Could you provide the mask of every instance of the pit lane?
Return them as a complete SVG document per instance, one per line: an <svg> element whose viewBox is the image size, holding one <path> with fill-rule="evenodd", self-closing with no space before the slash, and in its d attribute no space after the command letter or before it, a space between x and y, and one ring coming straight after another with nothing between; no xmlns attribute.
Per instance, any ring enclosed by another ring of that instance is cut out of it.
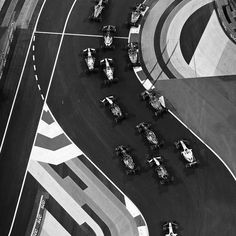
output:
<svg viewBox="0 0 236 236"><path fill-rule="evenodd" d="M103 170L105 174L123 190L141 210L148 224L150 235L154 235L161 232L159 223L164 220L174 219L181 225L184 235L205 235L214 234L229 235L235 232L233 219L235 219L235 184L231 176L217 158L187 130L169 114L158 120L153 119L152 113L148 109L145 104L139 101L138 94L144 90L136 78L132 71L126 70L126 52L122 50L126 43L123 39L116 40L117 44L115 51L99 51L99 57L110 56L115 58L117 75L120 79L119 83L108 88L101 88L103 75L99 73L87 76L83 71L85 65L81 64L82 59L78 54L86 47L99 48L101 39L94 37L65 36L63 42L47 102L57 120L64 130L81 149ZM148 151L141 138L135 134L135 125L141 121L150 121L166 143L160 153L167 159L167 165L176 178L175 184L168 186L160 186L155 179L151 170L145 171L140 176L126 176L118 161L114 157L114 147L119 144L128 144L134 148L134 152L141 165L145 167L145 155ZM41 35L36 38L36 53L39 82L46 92L49 77L44 74L50 74L52 68L43 66L45 59L50 60L57 49L58 44L54 44L50 40L55 40L55 36ZM103 24L92 23L87 22L88 13L92 3L85 1L81 1L70 19L66 32L90 34L99 34L98 28ZM114 126L110 118L99 105L99 99L110 94L117 96L130 114L128 119L119 124ZM199 169L185 170L172 145L175 140L183 137L189 139L195 152L201 163ZM109 13L106 14L104 24L109 23L116 24L120 27L119 36L128 36L128 31L123 25L127 15L123 11L129 11L128 6L124 10L125 1L113 1L109 7ZM39 30L46 31L52 31L45 22L46 18L41 18ZM50 15L52 6L46 4L43 14ZM45 50L45 36L48 41L51 50ZM55 22L50 22L58 32L58 22L55 18ZM219 224L223 221L224 225ZM133 5L134 1L129 4Z"/></svg>

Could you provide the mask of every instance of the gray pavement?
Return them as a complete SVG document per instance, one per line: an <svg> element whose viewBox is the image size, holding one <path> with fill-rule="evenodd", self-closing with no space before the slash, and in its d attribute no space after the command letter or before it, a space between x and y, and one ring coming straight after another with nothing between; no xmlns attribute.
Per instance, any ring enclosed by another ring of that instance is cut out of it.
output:
<svg viewBox="0 0 236 236"><path fill-rule="evenodd" d="M198 135L221 157L234 173L236 176L236 160L235 155L236 149L235 145L236 141L236 111L235 107L236 101L236 80L235 76L228 76L227 77L223 77L180 79L162 80L168 78L160 78L156 83L156 87L168 100L171 105L173 112ZM155 58L147 45L150 45L150 36L154 42L154 30L150 31L149 29L153 29L158 24L153 19L163 11L163 9L154 6L150 11L142 31L141 41L144 58L146 56L147 60L144 59L147 69L150 70L156 62ZM157 64L151 74L155 78L162 70L158 64ZM168 5L169 0L166 4Z"/></svg>

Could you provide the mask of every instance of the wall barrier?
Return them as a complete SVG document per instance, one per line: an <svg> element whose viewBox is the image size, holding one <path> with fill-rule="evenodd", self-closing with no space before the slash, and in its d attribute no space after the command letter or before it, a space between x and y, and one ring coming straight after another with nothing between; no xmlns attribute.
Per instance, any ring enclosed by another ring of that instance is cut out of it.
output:
<svg viewBox="0 0 236 236"><path fill-rule="evenodd" d="M44 194L45 195L41 195L39 203L36 217L34 223L30 236L38 236L40 235L42 220L43 222L44 213L46 201L48 199L48 195Z"/></svg>
<svg viewBox="0 0 236 236"><path fill-rule="evenodd" d="M15 14L14 12L11 18L10 22L4 35L3 35L1 48L0 49L0 80L1 80L3 73L4 68L6 64L7 59L10 49L16 27L16 23L14 17L15 19Z"/></svg>

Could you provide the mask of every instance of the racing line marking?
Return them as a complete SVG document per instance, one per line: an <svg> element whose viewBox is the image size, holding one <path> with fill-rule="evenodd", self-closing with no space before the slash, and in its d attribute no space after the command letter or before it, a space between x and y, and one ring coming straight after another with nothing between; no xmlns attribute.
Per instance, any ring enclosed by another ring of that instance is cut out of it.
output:
<svg viewBox="0 0 236 236"><path fill-rule="evenodd" d="M58 35L62 35L62 34L66 36L70 36L85 37L101 38L104 36L102 35L95 35L87 34L71 33L64 33L64 34L59 32L55 32L41 31L37 31L34 33L41 34L45 34ZM129 38L127 37L119 36L115 36L113 37L119 39L123 39L127 40Z"/></svg>
<svg viewBox="0 0 236 236"><path fill-rule="evenodd" d="M223 164L230 173L236 182L236 177L228 166L220 156L206 143L193 131L179 118L171 111L168 108L168 112L176 119L187 129L201 142L218 158Z"/></svg>
<svg viewBox="0 0 236 236"><path fill-rule="evenodd" d="M9 115L5 130L3 136L2 141L0 147L0 153L2 150L3 144L5 140L5 138L8 128L9 124L12 114L14 106L15 106L16 98L17 97L23 76L23 75L26 65L29 55L30 50L32 43L32 42L35 38L34 32L36 31L36 28L43 8L46 2L46 0L43 1L45 2L43 2L37 18L30 41L26 55L22 69L17 87L14 97L11 109ZM26 178L26 177L28 170L29 160L26 168L19 195L18 197L16 206L11 224L8 234L8 236L10 236L13 228L16 216L20 201L23 190L24 185ZM34 50L34 47L33 48Z"/></svg>
<svg viewBox="0 0 236 236"><path fill-rule="evenodd" d="M13 103L8 120L7 125L6 127L7 127L8 127L11 116L15 102L17 93L18 93L19 87L21 82L28 57L32 43L32 42L35 37L36 28L43 8L46 2L46 0L44 0L38 15L34 28L30 42L27 53L25 59L21 74L17 88L14 98ZM45 104L48 96L52 81L57 62L65 32L67 24L73 8L77 0L74 0L74 1L67 16L64 26L58 49L54 63L53 69L51 74L49 83L46 94L45 99L43 99L43 108ZM28 171L29 163L30 163L30 159L29 158L27 165L22 183L16 206L11 225L9 231L8 236L10 236L13 228L17 212L22 194ZM0 152L1 152L7 129L7 128L6 128L4 133L2 141L0 148ZM31 153L36 140L36 138L37 132L35 132L35 134L31 150ZM43 113L43 109L42 108L39 120L40 121ZM42 98L42 93L41 96Z"/></svg>

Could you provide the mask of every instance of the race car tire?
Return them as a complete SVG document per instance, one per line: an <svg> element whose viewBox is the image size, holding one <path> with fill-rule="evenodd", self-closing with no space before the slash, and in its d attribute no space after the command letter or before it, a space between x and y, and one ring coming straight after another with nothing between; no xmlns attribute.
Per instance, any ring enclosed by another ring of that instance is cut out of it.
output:
<svg viewBox="0 0 236 236"><path fill-rule="evenodd" d="M164 141L162 139L159 143L159 147L162 147L164 145Z"/></svg>
<svg viewBox="0 0 236 236"><path fill-rule="evenodd" d="M163 185L165 184L165 181L164 180L160 180L160 184Z"/></svg>
<svg viewBox="0 0 236 236"><path fill-rule="evenodd" d="M180 149L180 145L179 141L178 141L174 142L174 144L175 148L179 150Z"/></svg>

